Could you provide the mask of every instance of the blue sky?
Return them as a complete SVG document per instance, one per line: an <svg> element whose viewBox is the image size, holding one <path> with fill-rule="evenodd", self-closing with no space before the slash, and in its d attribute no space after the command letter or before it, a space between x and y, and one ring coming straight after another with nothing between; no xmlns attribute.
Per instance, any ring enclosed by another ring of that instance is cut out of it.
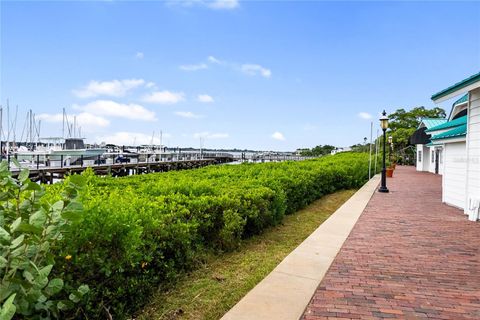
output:
<svg viewBox="0 0 480 320"><path fill-rule="evenodd" d="M21 136L27 110L31 108L42 121L41 136L62 136L61 114L63 106L71 116L75 115L88 142L149 143L155 131L154 141L158 144L159 132L163 131L163 142L170 146L198 146L201 136L206 147L247 148L270 150L291 150L323 144L346 146L360 142L370 133L370 120L377 126L378 114L385 108L389 113L400 107L433 106L430 95L480 70L480 2L376 2L268 1L197 1L166 2L86 1L81 2L1 1L1 71L0 100L4 108L9 98L11 113L18 104L17 137Z"/></svg>

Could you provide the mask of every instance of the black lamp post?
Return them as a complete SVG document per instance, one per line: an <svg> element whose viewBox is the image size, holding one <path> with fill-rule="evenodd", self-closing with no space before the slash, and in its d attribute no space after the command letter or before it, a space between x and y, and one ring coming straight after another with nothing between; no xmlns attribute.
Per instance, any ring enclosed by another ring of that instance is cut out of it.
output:
<svg viewBox="0 0 480 320"><path fill-rule="evenodd" d="M380 119L380 125L383 131L383 163L381 179L381 185L378 191L384 193L388 193L389 191L386 185L386 131L388 127L388 118L386 114L385 110L384 110Z"/></svg>
<svg viewBox="0 0 480 320"><path fill-rule="evenodd" d="M392 161L393 145L393 137L391 136L388 137L389 149L389 156L390 166L392 166Z"/></svg>

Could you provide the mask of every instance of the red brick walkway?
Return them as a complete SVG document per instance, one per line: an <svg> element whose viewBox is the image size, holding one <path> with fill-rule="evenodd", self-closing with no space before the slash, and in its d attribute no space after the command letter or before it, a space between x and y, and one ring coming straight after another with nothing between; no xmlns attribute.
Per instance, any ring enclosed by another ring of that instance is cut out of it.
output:
<svg viewBox="0 0 480 320"><path fill-rule="evenodd" d="M386 318L409 319L480 319L480 223L468 222L462 211L441 203L441 177L428 173L420 173L409 167L397 167L394 178L386 180L391 193L385 194L375 193L316 291L303 316L303 320L322 319L381 319Z"/></svg>

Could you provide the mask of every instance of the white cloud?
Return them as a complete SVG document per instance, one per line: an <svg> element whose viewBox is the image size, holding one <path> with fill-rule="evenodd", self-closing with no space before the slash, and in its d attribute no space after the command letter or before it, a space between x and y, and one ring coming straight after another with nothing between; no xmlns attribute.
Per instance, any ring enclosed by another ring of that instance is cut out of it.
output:
<svg viewBox="0 0 480 320"><path fill-rule="evenodd" d="M278 132L274 132L271 136L273 139L281 141L285 141L286 140L283 134L277 131Z"/></svg>
<svg viewBox="0 0 480 320"><path fill-rule="evenodd" d="M215 1L210 1L206 2L206 4L209 8L221 10L231 10L237 8L239 5L239 1L237 0L213 0Z"/></svg>
<svg viewBox="0 0 480 320"><path fill-rule="evenodd" d="M85 127L107 127L110 123L110 121L100 116L97 116L93 114L87 112L83 112L76 115L76 121L80 126Z"/></svg>
<svg viewBox="0 0 480 320"><path fill-rule="evenodd" d="M245 64L241 65L241 71L246 74L249 75L253 76L260 75L266 78L270 78L271 76L271 70L268 69L260 65L256 64Z"/></svg>
<svg viewBox="0 0 480 320"><path fill-rule="evenodd" d="M157 91L150 94L146 95L142 98L142 101L149 103L166 104L175 104L177 103L185 100L185 96L183 92L173 92L165 90L166 91Z"/></svg>
<svg viewBox="0 0 480 320"><path fill-rule="evenodd" d="M87 112L80 112L82 113L67 116L67 119L70 124L73 124L74 120L75 119L78 126L87 131L97 128L102 127L109 127L110 121L100 116L97 116ZM37 119L50 123L63 123L63 114L59 113L55 114L50 114L44 113L36 116Z"/></svg>
<svg viewBox="0 0 480 320"><path fill-rule="evenodd" d="M144 86L147 88L156 88L156 84L153 82L149 82Z"/></svg>
<svg viewBox="0 0 480 320"><path fill-rule="evenodd" d="M144 57L144 53L142 52L136 52L135 57L137 59L143 59Z"/></svg>
<svg viewBox="0 0 480 320"><path fill-rule="evenodd" d="M224 60L221 60L211 55L207 57L207 62L211 65L219 65L237 72L241 72L247 75L252 76L256 76L258 75L269 79L272 75L272 71L264 66L257 64L245 63L247 64L241 64ZM205 69L209 66L203 63L196 65L188 65L180 66L181 69L187 71L195 71L201 69Z"/></svg>
<svg viewBox="0 0 480 320"><path fill-rule="evenodd" d="M207 58L208 62L209 62L213 64L224 64L225 62L214 57L214 56L210 56Z"/></svg>
<svg viewBox="0 0 480 320"><path fill-rule="evenodd" d="M193 112L187 111L178 111L173 113L176 115L185 118L202 118L205 116L194 114Z"/></svg>
<svg viewBox="0 0 480 320"><path fill-rule="evenodd" d="M101 82L94 80L90 81L84 88L77 90L72 90L73 94L80 98L87 98L96 97L101 95L117 97L121 97L126 95L130 91L142 85L146 82L142 79L125 79L123 80L119 80L105 81Z"/></svg>
<svg viewBox="0 0 480 320"><path fill-rule="evenodd" d="M359 114L358 112L358 117L362 118L360 119L364 119L367 120L372 119L372 115L368 113L364 112L360 112Z"/></svg>
<svg viewBox="0 0 480 320"><path fill-rule="evenodd" d="M185 65L181 65L179 68L184 71L196 71L206 69L208 68L208 65L204 63L199 63L201 64Z"/></svg>
<svg viewBox="0 0 480 320"><path fill-rule="evenodd" d="M160 145L160 138L158 134L155 134L152 141L152 135L142 133L134 132L127 132L123 131L121 132L117 132L113 134L108 135L98 136L94 139L98 142L104 142L117 145L149 145L153 143L155 145ZM163 139L162 143L165 144L165 139L168 139L172 137L172 135L168 133L163 133L162 137Z"/></svg>
<svg viewBox="0 0 480 320"><path fill-rule="evenodd" d="M119 117L133 120L156 121L155 113L138 104L124 104L109 100L97 100L82 106L74 105L75 109L84 111L95 115L104 116L108 116Z"/></svg>
<svg viewBox="0 0 480 320"><path fill-rule="evenodd" d="M200 102L205 103L213 103L214 101L213 97L209 96L211 95L205 94L201 94L197 96L197 100Z"/></svg>
<svg viewBox="0 0 480 320"><path fill-rule="evenodd" d="M227 133L215 133L205 132L202 132L198 133L194 133L193 136L196 139L202 138L209 139L222 139L229 138L229 134Z"/></svg>

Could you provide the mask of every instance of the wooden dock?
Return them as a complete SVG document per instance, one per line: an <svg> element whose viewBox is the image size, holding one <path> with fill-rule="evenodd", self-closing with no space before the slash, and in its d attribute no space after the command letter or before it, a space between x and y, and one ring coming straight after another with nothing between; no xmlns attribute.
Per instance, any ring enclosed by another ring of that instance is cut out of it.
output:
<svg viewBox="0 0 480 320"><path fill-rule="evenodd" d="M144 161L138 161L143 159L138 156L133 162L111 163L100 162L100 158L96 161L89 162L81 160L79 165L73 165L63 166L63 161L59 161L60 166L40 166L38 162L33 162L31 166L25 168L29 168L29 176L32 181L48 184L51 184L72 174L80 174L88 168L91 168L96 175L105 176L121 177L130 175L145 174L155 172L166 172L174 170L183 170L199 168L211 165L223 164L233 162L249 162L253 163L266 162L299 161L310 159L306 157L291 155L247 155L243 154L234 156L227 153L217 153L187 154L176 154L175 158L163 156L155 157L155 161L149 160L153 155L147 154L143 156ZM18 168L11 168L12 175L16 177L20 171ZM10 158L8 159L11 166Z"/></svg>
<svg viewBox="0 0 480 320"><path fill-rule="evenodd" d="M54 180L63 179L66 175L79 174L90 167L96 175L104 176L109 175L115 177L119 177L138 174L145 174L155 172L165 172L175 170L183 170L199 168L207 166L232 162L234 158L224 157L209 158L190 160L161 161L149 162L124 163L84 165L78 165L59 167L49 167L29 168L29 176L32 181L48 184L52 184ZM11 169L13 177L18 175L21 170L15 169Z"/></svg>

